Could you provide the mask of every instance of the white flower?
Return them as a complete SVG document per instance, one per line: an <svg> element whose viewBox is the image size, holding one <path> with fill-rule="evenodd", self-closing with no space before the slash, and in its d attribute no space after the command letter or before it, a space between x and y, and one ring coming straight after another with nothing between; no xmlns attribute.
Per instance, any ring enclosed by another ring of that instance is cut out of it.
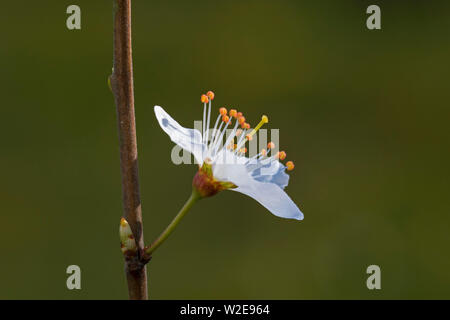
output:
<svg viewBox="0 0 450 320"><path fill-rule="evenodd" d="M283 151L269 157L270 152L274 147L273 143L269 143L267 152L264 148L257 156L249 158L244 155L246 151L243 147L247 141L252 139L253 134L268 120L264 115L259 125L251 130L242 114L233 109L228 112L225 108L221 108L210 138L209 135L210 129L211 101L215 96L210 90L206 95L202 95L201 99L204 104L203 121L203 133L195 129L184 128L169 115L159 106L154 107L156 117L161 127L170 137L172 141L185 150L193 154L200 168L194 179L193 185L199 189L203 196L209 196L225 189L236 191L247 195L255 199L275 215L281 217L302 220L303 214L283 189L288 185L289 175L284 171L293 169L294 165L291 161L287 162L286 166L280 163L278 159L283 160L286 155ZM223 145L223 138L228 127L232 122L235 118L234 128Z"/></svg>

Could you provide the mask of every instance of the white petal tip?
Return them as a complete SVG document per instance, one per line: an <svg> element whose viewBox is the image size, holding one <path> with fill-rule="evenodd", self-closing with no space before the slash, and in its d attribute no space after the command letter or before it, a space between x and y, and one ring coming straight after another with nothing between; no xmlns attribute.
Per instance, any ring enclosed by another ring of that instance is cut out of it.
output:
<svg viewBox="0 0 450 320"><path fill-rule="evenodd" d="M300 221L304 219L304 216L302 212L298 210L295 210L295 212L283 211L276 211L270 210L272 214L283 219L296 220Z"/></svg>
<svg viewBox="0 0 450 320"><path fill-rule="evenodd" d="M276 211L272 211L273 214L279 217L286 219L291 219L300 221L304 219L304 215L303 214L296 205L293 202L291 203L294 207L295 205L295 208L291 208L291 210L281 211L282 210L275 212Z"/></svg>
<svg viewBox="0 0 450 320"><path fill-rule="evenodd" d="M291 219L300 221L304 219L304 216L302 212L299 211L294 214L292 215L277 215L279 216L286 219Z"/></svg>

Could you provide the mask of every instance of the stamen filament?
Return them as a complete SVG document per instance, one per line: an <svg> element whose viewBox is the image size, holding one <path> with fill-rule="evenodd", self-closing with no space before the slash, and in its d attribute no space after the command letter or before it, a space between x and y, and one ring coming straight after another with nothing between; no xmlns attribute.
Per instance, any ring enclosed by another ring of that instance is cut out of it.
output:
<svg viewBox="0 0 450 320"><path fill-rule="evenodd" d="M209 99L209 104L207 120L207 125L206 138L205 142L207 145L208 141L209 135L210 122L211 106L211 99Z"/></svg>
<svg viewBox="0 0 450 320"><path fill-rule="evenodd" d="M238 120L237 122L236 120L235 127L234 127L232 132L226 141L224 145L224 146L228 146L226 145L230 144L231 140L234 139L234 138L236 134L237 128L239 124ZM231 123L231 120L230 121Z"/></svg>
<svg viewBox="0 0 450 320"><path fill-rule="evenodd" d="M216 131L218 123L222 116L219 114L215 123L214 128L211 135L211 140L208 146L211 146L212 143L216 137Z"/></svg>
<svg viewBox="0 0 450 320"><path fill-rule="evenodd" d="M263 115L261 120L257 126L252 130L248 136L251 137L259 130L262 126L263 125L268 122L268 117L264 115Z"/></svg>
<svg viewBox="0 0 450 320"><path fill-rule="evenodd" d="M243 146L241 145L244 145L246 141L247 130L244 129L242 133L241 132L241 136L237 144L237 146L235 154L236 154L238 150Z"/></svg>
<svg viewBox="0 0 450 320"><path fill-rule="evenodd" d="M205 135L206 119L206 103L204 103L203 117L202 128L202 137L204 143L205 141Z"/></svg>
<svg viewBox="0 0 450 320"><path fill-rule="evenodd" d="M268 117L264 115L263 115L261 120L257 126L256 126L248 135L246 130L244 131L240 141L239 141L237 149L239 150L246 142L247 141L251 140L251 138L262 126L263 125L268 122ZM242 141L244 137L246 138L244 139L246 140Z"/></svg>
<svg viewBox="0 0 450 320"><path fill-rule="evenodd" d="M220 135L219 139L217 139L217 143L214 144L212 149L210 150L213 151L215 156L216 152L220 146L220 143L222 140L228 126L231 122L229 119L225 126ZM212 152L211 151L210 155L213 156Z"/></svg>
<svg viewBox="0 0 450 320"><path fill-rule="evenodd" d="M215 145L220 135L222 127L224 123L222 120L217 131L214 141L213 141L211 145L210 143L210 148L208 149L212 149ZM221 115L220 118L222 117Z"/></svg>
<svg viewBox="0 0 450 320"><path fill-rule="evenodd" d="M252 157L247 160L246 164L250 162L250 161L257 160L261 160L264 156L268 154L268 152L266 151L262 151L256 155ZM270 150L269 151L270 153Z"/></svg>

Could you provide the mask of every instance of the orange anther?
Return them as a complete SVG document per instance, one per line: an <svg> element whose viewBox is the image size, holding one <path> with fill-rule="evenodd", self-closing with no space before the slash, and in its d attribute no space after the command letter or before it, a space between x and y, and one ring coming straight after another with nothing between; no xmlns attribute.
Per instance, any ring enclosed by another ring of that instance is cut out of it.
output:
<svg viewBox="0 0 450 320"><path fill-rule="evenodd" d="M226 123L230 122L229 121L229 117L227 115L223 115L222 118L222 120Z"/></svg>
<svg viewBox="0 0 450 320"><path fill-rule="evenodd" d="M250 129L250 124L249 123L245 123L245 129L248 129L246 130Z"/></svg>
<svg viewBox="0 0 450 320"><path fill-rule="evenodd" d="M271 149L275 148L275 144L273 142L269 142L267 146L268 149Z"/></svg>
<svg viewBox="0 0 450 320"><path fill-rule="evenodd" d="M244 153L244 154L247 152L247 148L243 147L245 148L241 148L239 151L240 153Z"/></svg>
<svg viewBox="0 0 450 320"><path fill-rule="evenodd" d="M238 118L239 125L240 123L242 125L245 121L246 120L244 116L242 116Z"/></svg>
<svg viewBox="0 0 450 320"><path fill-rule="evenodd" d="M236 136L238 136L242 134L242 130L241 129L237 129L236 134Z"/></svg>
<svg viewBox="0 0 450 320"><path fill-rule="evenodd" d="M219 109L219 111L222 116L227 114L227 109L223 107Z"/></svg>
<svg viewBox="0 0 450 320"><path fill-rule="evenodd" d="M279 158L280 160L284 160L286 157L286 152L282 151L280 152L279 153Z"/></svg>
<svg viewBox="0 0 450 320"><path fill-rule="evenodd" d="M261 155L266 156L267 152L266 149L262 149L261 151Z"/></svg>
<svg viewBox="0 0 450 320"><path fill-rule="evenodd" d="M246 137L248 141L251 141L252 139L252 135L248 134L247 133Z"/></svg>
<svg viewBox="0 0 450 320"><path fill-rule="evenodd" d="M287 169L288 171L292 171L294 168L295 167L293 162L292 161L288 161L286 164Z"/></svg>
<svg viewBox="0 0 450 320"><path fill-rule="evenodd" d="M231 109L229 112L229 115L232 117L236 118L237 114L237 111L235 109Z"/></svg>
<svg viewBox="0 0 450 320"><path fill-rule="evenodd" d="M208 91L206 95L207 95L208 98L212 101L213 100L215 95L214 96L214 92L210 91Z"/></svg>
<svg viewBox="0 0 450 320"><path fill-rule="evenodd" d="M208 96L204 94L201 96L201 102L203 103L207 103L209 100Z"/></svg>
<svg viewBox="0 0 450 320"><path fill-rule="evenodd" d="M237 112L237 113L236 117L239 118L243 116L242 112Z"/></svg>

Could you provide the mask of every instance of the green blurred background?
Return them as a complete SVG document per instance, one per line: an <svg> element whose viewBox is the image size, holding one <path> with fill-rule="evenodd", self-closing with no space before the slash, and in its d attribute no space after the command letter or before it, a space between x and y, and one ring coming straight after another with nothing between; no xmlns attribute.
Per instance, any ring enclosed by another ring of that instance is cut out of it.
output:
<svg viewBox="0 0 450 320"><path fill-rule="evenodd" d="M133 0L133 43L136 110L141 187L146 243L150 242L167 224L188 197L195 166L171 164L170 155L173 144L156 123L152 106L160 104L185 127L202 118L201 93L212 89L216 94L215 106L237 106L254 125L263 113L270 116L269 128L280 128L281 147L296 164L287 191L306 215L303 222L278 219L253 200L235 192L225 192L197 204L149 264L149 291L153 299L204 299L227 298L247 299L450 298L449 135L450 3L446 1L156 1ZM119 159L115 106L106 82L112 66L112 1L91 0L47 1L7 1L0 12L1 174L0 190L1 230L0 298L83 299L127 299L127 292L118 237L118 223L122 213ZM66 27L66 7L72 3L82 7L82 30L70 32ZM382 290L369 291L366 287L366 268L373 263L382 267ZM381 7L382 29L374 32L366 28L366 6L376 3ZM66 266L78 264L82 271L82 290L69 291L66 287Z"/></svg>

